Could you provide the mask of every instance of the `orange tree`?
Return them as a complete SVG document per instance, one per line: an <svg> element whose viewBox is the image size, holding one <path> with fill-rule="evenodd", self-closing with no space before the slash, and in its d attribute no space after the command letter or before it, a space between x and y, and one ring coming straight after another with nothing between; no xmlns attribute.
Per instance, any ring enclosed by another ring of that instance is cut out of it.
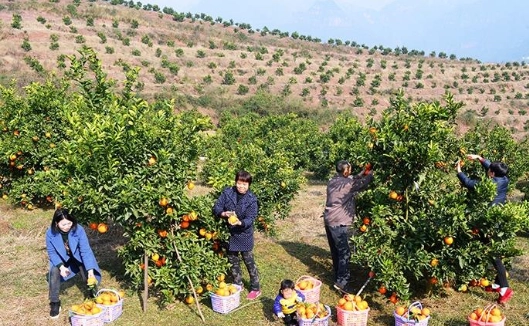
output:
<svg viewBox="0 0 529 326"><path fill-rule="evenodd" d="M70 67L62 81L70 86L64 89L34 88L42 100L42 109L58 102L56 114L46 113L52 126L59 126L61 138L55 145L53 151L34 159L35 166L44 167L35 170L31 178L18 178L12 172L10 186L24 192L26 201L32 202L47 194L76 215L81 223L102 223L119 226L128 240L119 253L131 282L137 286L141 283L144 269L143 258L145 254L149 256L148 273L152 288L166 302L192 293L187 276L196 287L211 285L229 267L218 243L227 236L219 221L211 215L212 196L189 196L188 182L195 178L199 153L203 151L203 131L212 127L209 119L195 112L188 112L176 115L172 112L173 104L168 102L150 104L134 95L133 86L136 82L137 69L127 71L123 92L119 95L113 90L114 82L106 76L95 53L89 49L82 49L79 57L72 56ZM30 98L5 101L16 112L6 119L7 128L12 129L30 106ZM32 121L28 117L21 130L39 130L39 116ZM6 161L12 153L4 149ZM23 156L17 154L16 163Z"/></svg>
<svg viewBox="0 0 529 326"><path fill-rule="evenodd" d="M472 193L459 186L453 162L465 156L454 133L455 119L462 103L454 102L451 94L446 94L444 106L438 102L413 104L406 100L403 93L398 93L384 112L380 121L369 121L365 138L357 140L363 145L373 143L365 161L373 162L375 179L372 187L358 196L358 219L355 223L356 233L353 239L356 250L353 261L368 267L377 273L375 278L384 293L391 294L390 301L395 302L398 298L407 299L422 289L442 289L441 285L450 286L485 277L492 277L488 268L491 256L499 254L508 260L519 253L514 246L514 235L521 227L521 218L526 212L526 206L509 203L503 207L488 207L495 193L494 183L484 179Z"/></svg>
<svg viewBox="0 0 529 326"><path fill-rule="evenodd" d="M291 208L290 202L304 181L303 172L307 169L318 170L318 164L326 154L324 150L325 138L314 123L309 120L302 119L293 114L268 116L262 117L252 114L239 117L222 116L217 133L208 140L207 159L202 173L203 177L216 191L220 191L225 187L233 185L236 171L243 169L251 173L254 179L251 189L258 196L260 216L256 227L271 232L275 218L286 218Z"/></svg>
<svg viewBox="0 0 529 326"><path fill-rule="evenodd" d="M55 79L42 83L34 82L23 88L23 95L19 93L14 85L7 87L0 86L0 127L2 131L0 135L0 185L4 198L10 198L13 203L19 204L30 209L36 205L45 206L52 205L55 184L38 184L32 180L40 173L47 173L55 167L53 162L47 158L57 156L59 144L69 137L65 133L64 126L66 122L66 113L70 104L70 97L68 93L68 83L63 80Z"/></svg>

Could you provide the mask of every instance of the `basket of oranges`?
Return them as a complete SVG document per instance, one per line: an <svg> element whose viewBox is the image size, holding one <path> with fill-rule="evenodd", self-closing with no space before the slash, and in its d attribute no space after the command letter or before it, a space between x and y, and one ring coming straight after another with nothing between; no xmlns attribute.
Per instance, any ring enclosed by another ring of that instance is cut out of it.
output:
<svg viewBox="0 0 529 326"><path fill-rule="evenodd" d="M420 302L416 301L411 304L408 308L401 306L396 307L394 313L395 322L395 326L427 326L430 318L430 308L423 308Z"/></svg>
<svg viewBox="0 0 529 326"><path fill-rule="evenodd" d="M98 307L99 307L103 310L102 319L105 323L111 322L117 319L122 314L123 308L123 298L124 294L122 291L118 291L111 289L102 289L97 292L95 300Z"/></svg>
<svg viewBox="0 0 529 326"><path fill-rule="evenodd" d="M219 313L226 314L238 307L240 303L240 295L242 287L235 284L227 284L221 280L215 292L210 294L211 298L212 307L214 311Z"/></svg>
<svg viewBox="0 0 529 326"><path fill-rule="evenodd" d="M311 276L304 275L299 277L295 283L295 289L300 291L305 297L305 302L310 303L318 303L320 296L320 290L322 283L321 281Z"/></svg>
<svg viewBox="0 0 529 326"><path fill-rule="evenodd" d="M320 303L312 303L302 302L304 303L299 303L296 312L297 317L299 326L328 326L328 321L331 316L331 310L329 306L324 305Z"/></svg>
<svg viewBox="0 0 529 326"><path fill-rule="evenodd" d="M338 300L338 303L336 307L337 313L337 319L338 325L343 326L363 326L367 325L368 315L370 309L368 303L364 300L358 295L347 294Z"/></svg>
<svg viewBox="0 0 529 326"><path fill-rule="evenodd" d="M501 311L495 304L491 304L484 308L477 308L468 316L468 320L471 326L504 326L506 318Z"/></svg>
<svg viewBox="0 0 529 326"><path fill-rule="evenodd" d="M77 304L72 306L69 312L70 321L72 326L101 326L105 324L102 318L103 313L103 309L99 307L92 301L86 301L81 304Z"/></svg>

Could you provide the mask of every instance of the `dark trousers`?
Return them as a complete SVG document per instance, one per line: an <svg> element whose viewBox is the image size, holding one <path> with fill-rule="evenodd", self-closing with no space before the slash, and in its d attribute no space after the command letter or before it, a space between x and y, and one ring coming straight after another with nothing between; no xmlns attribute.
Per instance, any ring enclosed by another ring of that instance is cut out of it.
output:
<svg viewBox="0 0 529 326"><path fill-rule="evenodd" d="M325 226L325 229L329 245L332 259L335 279L335 283L343 289L350 280L350 271L349 266L351 258L350 239L352 235L352 231L351 226L341 225L339 226Z"/></svg>
<svg viewBox="0 0 529 326"><path fill-rule="evenodd" d="M56 266L52 266L49 271L47 279L48 279L49 291L49 302L60 302L59 295L60 291L61 279L60 270ZM78 262L74 259L70 259L68 262L69 265L76 264L78 268L80 275L85 283L87 279L87 273L84 265Z"/></svg>
<svg viewBox="0 0 529 326"><path fill-rule="evenodd" d="M298 325L298 322L296 312L292 312L294 313L286 314L285 317L283 319L285 325Z"/></svg>
<svg viewBox="0 0 529 326"><path fill-rule="evenodd" d="M501 258L494 258L493 262L493 266L494 266L497 272L495 283L500 285L501 288L508 287L508 283L506 273L506 269L502 262Z"/></svg>
<svg viewBox="0 0 529 326"><path fill-rule="evenodd" d="M242 286L242 273L240 263L239 253L241 254L242 258L247 269L250 277L250 291L259 291L260 289L259 276L257 266L256 267L254 256L252 251L243 252L233 251L228 251L227 256L228 260L231 265L231 272L234 283Z"/></svg>

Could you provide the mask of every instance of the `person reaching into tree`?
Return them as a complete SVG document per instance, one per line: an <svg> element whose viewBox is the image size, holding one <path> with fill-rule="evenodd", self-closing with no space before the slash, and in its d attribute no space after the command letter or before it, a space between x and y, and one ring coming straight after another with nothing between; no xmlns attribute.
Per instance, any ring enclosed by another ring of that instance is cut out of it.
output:
<svg viewBox="0 0 529 326"><path fill-rule="evenodd" d="M480 156L480 155L471 154L466 157L471 160L479 160L481 164L486 171L487 176L492 179L496 186L496 193L495 197L491 203L491 206L504 204L506 202L509 183L508 172L508 166L502 162L492 162ZM493 257L493 264L497 272L497 275L495 281L492 285L485 288L486 291L493 292L498 292L499 296L497 301L499 304L503 304L509 301L513 295L513 290L509 287L506 269L502 261L501 257ZM458 179L460 180L463 186L469 189L473 189L478 184L479 180L475 180L468 177L461 169L460 161L459 160L456 166Z"/></svg>
<svg viewBox="0 0 529 326"><path fill-rule="evenodd" d="M342 160L336 164L336 174L328 181L327 190L326 205L323 216L326 234L331 252L335 281L334 288L342 292L351 292L347 285L350 280L350 272L349 267L351 256L350 240L352 236L352 230L351 226L356 215L355 196L360 192L366 189L373 178L373 170L363 170L357 175L351 176L351 165L348 161Z"/></svg>

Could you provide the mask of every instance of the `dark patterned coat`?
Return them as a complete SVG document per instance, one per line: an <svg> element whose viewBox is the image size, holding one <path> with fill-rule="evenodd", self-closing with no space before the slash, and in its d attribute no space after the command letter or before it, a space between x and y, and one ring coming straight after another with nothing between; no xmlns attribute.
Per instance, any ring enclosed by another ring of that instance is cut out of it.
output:
<svg viewBox="0 0 529 326"><path fill-rule="evenodd" d="M213 207L213 214L220 218L220 214L225 211L234 211L242 224L240 225L232 226L226 221L230 233L230 237L228 246L228 250L233 251L251 251L254 246L254 230L253 225L258 213L258 204L257 197L249 189L237 203L237 194L236 187L232 186L224 189L215 203Z"/></svg>

